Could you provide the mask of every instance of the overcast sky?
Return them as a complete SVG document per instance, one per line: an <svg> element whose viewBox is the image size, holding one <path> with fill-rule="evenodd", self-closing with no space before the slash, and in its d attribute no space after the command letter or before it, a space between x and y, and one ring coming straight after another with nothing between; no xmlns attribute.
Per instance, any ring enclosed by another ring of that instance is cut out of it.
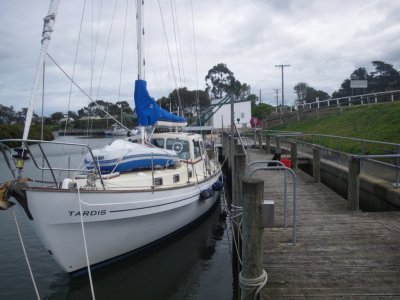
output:
<svg viewBox="0 0 400 300"><path fill-rule="evenodd" d="M224 0L193 0L194 22L194 35L190 0L160 0L167 38L165 36L158 1L146 0L145 22L146 30L146 77L150 94L156 98L167 95L177 86L186 86L190 89L205 89L204 79L209 69L221 62L226 64L238 80L251 86L252 92L258 95L261 89L262 102L276 105L274 89L281 89L281 70L274 65L291 64L285 70L285 103L292 103L296 97L292 88L299 82L305 82L315 88L331 93L339 88L343 80L361 66L372 72L371 61L381 60L400 68L400 1L394 0ZM78 51L77 43L83 9L84 0L61 0L52 38L48 52L67 73L72 75L76 51L78 53L74 77L81 87L95 98L107 101L127 100L132 102L133 84L137 76L136 45L135 1L129 1L124 44L122 49L126 7L127 0L118 0L108 48L106 47L116 0L103 0L100 19L100 0L87 1L85 9ZM13 106L18 110L27 106L39 53L43 18L47 14L49 1L0 0L0 105ZM87 99L73 87L71 97L69 97L70 83L52 62L47 59L45 86L45 114L67 110L69 98L71 111L88 105ZM39 92L35 112L40 113L41 92ZM122 72L120 72L122 52L123 56ZM177 28L174 35L173 19Z"/></svg>

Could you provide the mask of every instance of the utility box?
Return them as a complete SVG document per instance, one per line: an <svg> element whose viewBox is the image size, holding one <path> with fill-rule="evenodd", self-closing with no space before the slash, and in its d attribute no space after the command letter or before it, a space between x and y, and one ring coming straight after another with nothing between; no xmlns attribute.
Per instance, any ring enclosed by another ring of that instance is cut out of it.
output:
<svg viewBox="0 0 400 300"><path fill-rule="evenodd" d="M273 228L274 226L274 201L272 200L264 200L262 204L262 227L265 228Z"/></svg>

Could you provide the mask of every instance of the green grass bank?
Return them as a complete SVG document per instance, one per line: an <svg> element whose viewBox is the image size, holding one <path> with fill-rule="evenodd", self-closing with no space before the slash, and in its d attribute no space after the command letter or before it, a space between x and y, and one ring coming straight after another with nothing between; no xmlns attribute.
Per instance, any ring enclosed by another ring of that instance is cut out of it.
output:
<svg viewBox="0 0 400 300"><path fill-rule="evenodd" d="M272 128L272 129L277 130L293 131L305 133L323 134L365 139L370 140L396 143L400 143L400 102L394 102L392 103L386 103L353 107L346 108L341 112L302 122L296 122L289 124ZM393 149L385 149L385 146L370 145L366 144L363 151L365 153L382 153L393 152ZM361 153L361 148L360 143L341 143L340 149L347 152L356 153ZM321 142L317 141L315 142L331 148L337 148L337 140L326 138Z"/></svg>

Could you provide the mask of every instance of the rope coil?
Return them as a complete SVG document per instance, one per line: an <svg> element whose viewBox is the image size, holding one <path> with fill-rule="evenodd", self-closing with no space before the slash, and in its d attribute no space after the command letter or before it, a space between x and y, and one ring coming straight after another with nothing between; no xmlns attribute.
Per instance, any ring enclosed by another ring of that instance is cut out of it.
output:
<svg viewBox="0 0 400 300"><path fill-rule="evenodd" d="M264 287L267 282L268 278L268 276L265 270L263 268L263 272L259 277L255 278L246 278L242 276L242 272L239 273L239 284L241 289L244 290L253 290L253 289L257 288L256 293L255 291L254 299L257 299L257 297L262 288Z"/></svg>

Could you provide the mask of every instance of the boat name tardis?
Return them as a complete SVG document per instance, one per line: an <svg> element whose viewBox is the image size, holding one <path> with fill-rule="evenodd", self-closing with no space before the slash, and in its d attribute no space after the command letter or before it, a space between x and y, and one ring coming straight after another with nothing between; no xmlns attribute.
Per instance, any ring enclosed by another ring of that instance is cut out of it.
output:
<svg viewBox="0 0 400 300"><path fill-rule="evenodd" d="M91 211L82 211L82 216L91 216L102 215L106 215L106 210L93 210ZM70 217L71 216L79 216L81 215L80 211L68 211Z"/></svg>

